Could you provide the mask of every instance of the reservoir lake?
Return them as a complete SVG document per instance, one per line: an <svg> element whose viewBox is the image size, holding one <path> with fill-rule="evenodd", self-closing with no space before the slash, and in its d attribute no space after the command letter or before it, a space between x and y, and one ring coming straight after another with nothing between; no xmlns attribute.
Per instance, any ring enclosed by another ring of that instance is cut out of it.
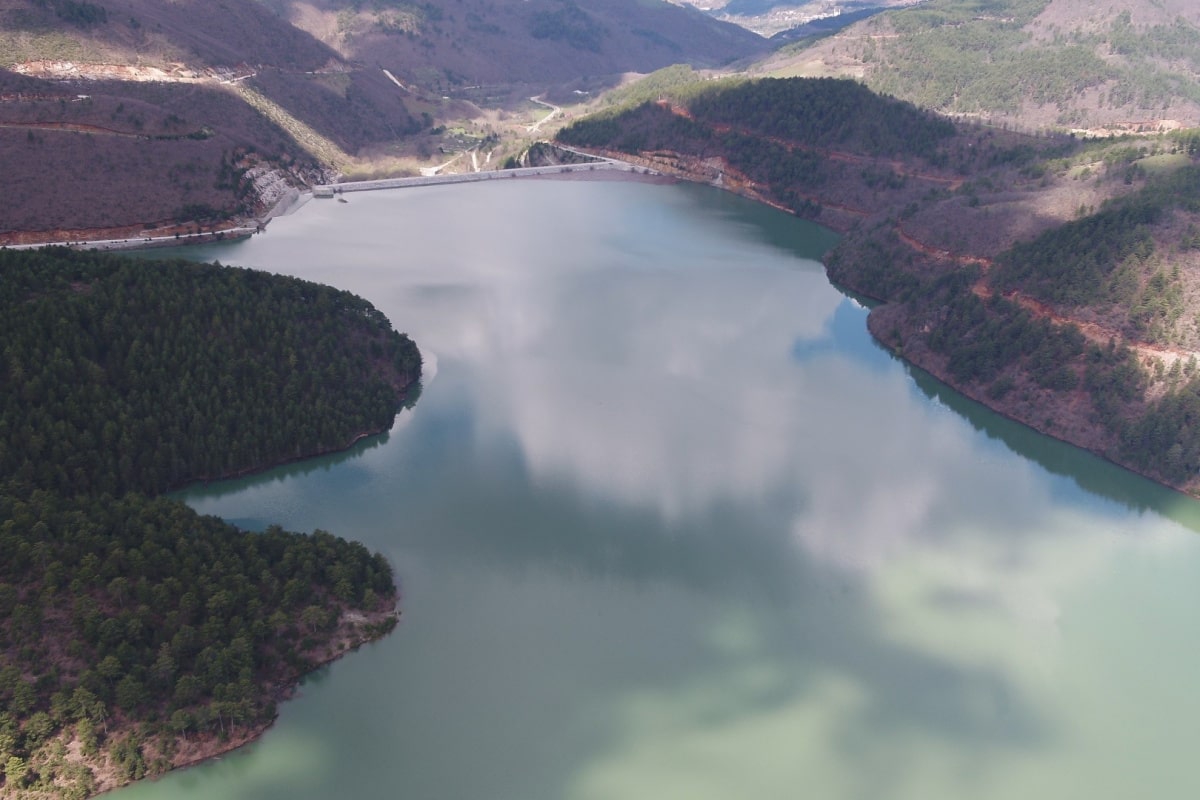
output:
<svg viewBox="0 0 1200 800"><path fill-rule="evenodd" d="M989 412L880 349L865 331L866 307L828 283L819 259L837 238L822 228L709 187L598 180L518 180L357 194L346 203L314 200L253 239L178 252L328 283L368 298L423 349L424 393L390 430L343 453L179 493L192 507L250 528L326 529L385 553L397 571L403 617L395 632L308 677L261 741L214 761L116 792L113 800L571 800L760 799L889 800L1200 797L1195 750L1200 738L1200 504Z"/></svg>

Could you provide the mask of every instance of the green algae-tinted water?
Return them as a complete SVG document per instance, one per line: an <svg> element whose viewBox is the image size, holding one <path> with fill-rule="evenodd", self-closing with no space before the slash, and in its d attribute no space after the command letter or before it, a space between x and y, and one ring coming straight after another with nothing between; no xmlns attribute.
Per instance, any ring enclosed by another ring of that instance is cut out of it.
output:
<svg viewBox="0 0 1200 800"><path fill-rule="evenodd" d="M311 676L262 741L223 759L119 792L113 800L408 798L415 800L616 800L806 798L833 800L1190 797L1200 790L1193 750L1200 737L1199 508L1196 503L988 413L879 350L865 333L865 310L829 285L817 260L833 239L825 230L710 189L615 182L519 181L352 195L348 204L314 201L252 241L187 252L330 283L368 297L423 347L428 374L422 399L389 433L341 455L184 493L190 505L252 527L326 528L383 551L398 569L404 620L392 635Z"/></svg>

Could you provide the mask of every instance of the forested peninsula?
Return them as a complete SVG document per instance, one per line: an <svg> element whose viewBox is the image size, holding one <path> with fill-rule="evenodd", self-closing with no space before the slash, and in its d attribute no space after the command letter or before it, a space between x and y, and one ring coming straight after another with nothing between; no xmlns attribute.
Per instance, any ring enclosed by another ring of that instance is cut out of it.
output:
<svg viewBox="0 0 1200 800"><path fill-rule="evenodd" d="M636 98L560 130L559 141L603 153L609 152L687 179L712 183L815 220L846 234L825 260L832 281L883 303L868 317L872 334L894 352L984 404L1045 433L1078 445L1160 482L1200 497L1200 131L1090 140L1064 135L1033 136L951 120L869 91L853 81L829 79L733 79L699 82L687 70L651 77L655 99Z"/></svg>
<svg viewBox="0 0 1200 800"><path fill-rule="evenodd" d="M422 363L416 346L365 300L326 286L250 270L175 262L150 262L53 248L23 253L0 251L0 614L0 797L81 798L231 749L260 734L275 716L275 705L304 673L395 626L397 590L385 557L321 530L307 536L278 529L251 534L158 494L194 481L236 475L348 446L362 437L389 429L400 406L415 395Z"/></svg>

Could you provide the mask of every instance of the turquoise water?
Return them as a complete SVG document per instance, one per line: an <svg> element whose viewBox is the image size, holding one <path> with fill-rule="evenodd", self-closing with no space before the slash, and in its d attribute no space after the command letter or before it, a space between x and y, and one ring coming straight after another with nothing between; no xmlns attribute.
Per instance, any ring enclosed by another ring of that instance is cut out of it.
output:
<svg viewBox="0 0 1200 800"><path fill-rule="evenodd" d="M369 298L423 347L428 371L422 398L388 433L342 454L184 493L190 505L252 527L326 528L383 551L397 568L404 620L393 635L311 676L262 741L217 761L119 792L117 798L386 798L510 800L709 798L1182 798L1200 791L1191 753L1200 725L1200 630L1190 613L1200 592L1197 503L993 415L891 357L867 337L864 308L829 285L817 259L835 241L826 230L711 189L615 182L517 181L354 195L348 204L314 201L252 240L187 252L334 284Z"/></svg>

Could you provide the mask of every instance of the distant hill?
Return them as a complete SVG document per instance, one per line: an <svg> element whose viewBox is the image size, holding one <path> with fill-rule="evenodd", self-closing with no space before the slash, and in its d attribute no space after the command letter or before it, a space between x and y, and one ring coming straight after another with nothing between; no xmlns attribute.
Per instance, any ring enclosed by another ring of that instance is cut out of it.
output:
<svg viewBox="0 0 1200 800"><path fill-rule="evenodd" d="M297 26L329 45L349 60L386 67L406 81L443 90L474 84L566 82L577 77L649 71L680 62L711 68L766 49L766 42L757 35L694 10L658 0L462 0L413 3L384 0L370 4L346 0L269 0L270 6Z"/></svg>
<svg viewBox="0 0 1200 800"><path fill-rule="evenodd" d="M709 182L783 208L845 232L862 220L961 184L961 174L977 167L976 161L989 158L995 143L988 139L987 146L959 136L955 124L909 104L880 96L851 80L819 79L701 81L689 84L678 69L648 77L661 87L658 100L629 91L630 102L577 121L557 133L558 141L571 146L617 152L623 158L642 159L661 172Z"/></svg>
<svg viewBox="0 0 1200 800"><path fill-rule="evenodd" d="M703 11L720 20L733 23L760 34L774 39L787 41L815 34L824 34L844 27L852 22L885 10L913 5L925 0L675 0L682 5L688 5Z"/></svg>
<svg viewBox="0 0 1200 800"><path fill-rule="evenodd" d="M288 189L283 172L300 179L321 174L318 159L300 150L287 132L264 117L225 86L194 83L163 83L96 80L79 83L41 80L0 70L0 157L9 202L0 204L0 244L22 242L21 233L39 241L59 231L64 240L86 238L80 232L89 229L113 229L112 236L136 236L144 229L184 222L212 225L230 217L254 213Z"/></svg>
<svg viewBox="0 0 1200 800"><path fill-rule="evenodd" d="M1006 122L1028 129L1057 129L1132 131L1200 125L1200 5L1192 0L1119 0L1098 4L1085 0L932 0L920 6L872 17L810 47L784 49L758 68L768 74L831 74L860 76L871 88L941 112Z"/></svg>
<svg viewBox="0 0 1200 800"><path fill-rule="evenodd" d="M220 3L166 3L155 0L0 0L0 56L1 66L42 59L126 64L183 65L192 68L268 67L288 72L311 72L355 61L355 67L387 67L407 83L430 89L473 83L567 82L578 77L657 69L677 62L712 68L767 49L762 37L689 8L655 0L431 0L424 2L336 0L226 0Z"/></svg>
<svg viewBox="0 0 1200 800"><path fill-rule="evenodd" d="M330 178L340 172L408 172L486 142L494 150L504 132L523 138L530 109L528 97L586 78L589 86L613 85L626 72L646 72L680 62L708 68L767 50L764 38L662 0L372 0L239 0L172 2L156 0L0 0L0 160L8 189L22 200L0 208L0 244L47 236L63 239L125 237L148 225L170 233L175 222L218 224L226 218L262 213L292 187Z"/></svg>
<svg viewBox="0 0 1200 800"><path fill-rule="evenodd" d="M0 58L11 64L42 59L108 63L163 65L177 63L195 68L265 65L298 70L314 70L338 59L335 52L254 0L224 0L220 2L159 2L155 0L0 0Z"/></svg>

